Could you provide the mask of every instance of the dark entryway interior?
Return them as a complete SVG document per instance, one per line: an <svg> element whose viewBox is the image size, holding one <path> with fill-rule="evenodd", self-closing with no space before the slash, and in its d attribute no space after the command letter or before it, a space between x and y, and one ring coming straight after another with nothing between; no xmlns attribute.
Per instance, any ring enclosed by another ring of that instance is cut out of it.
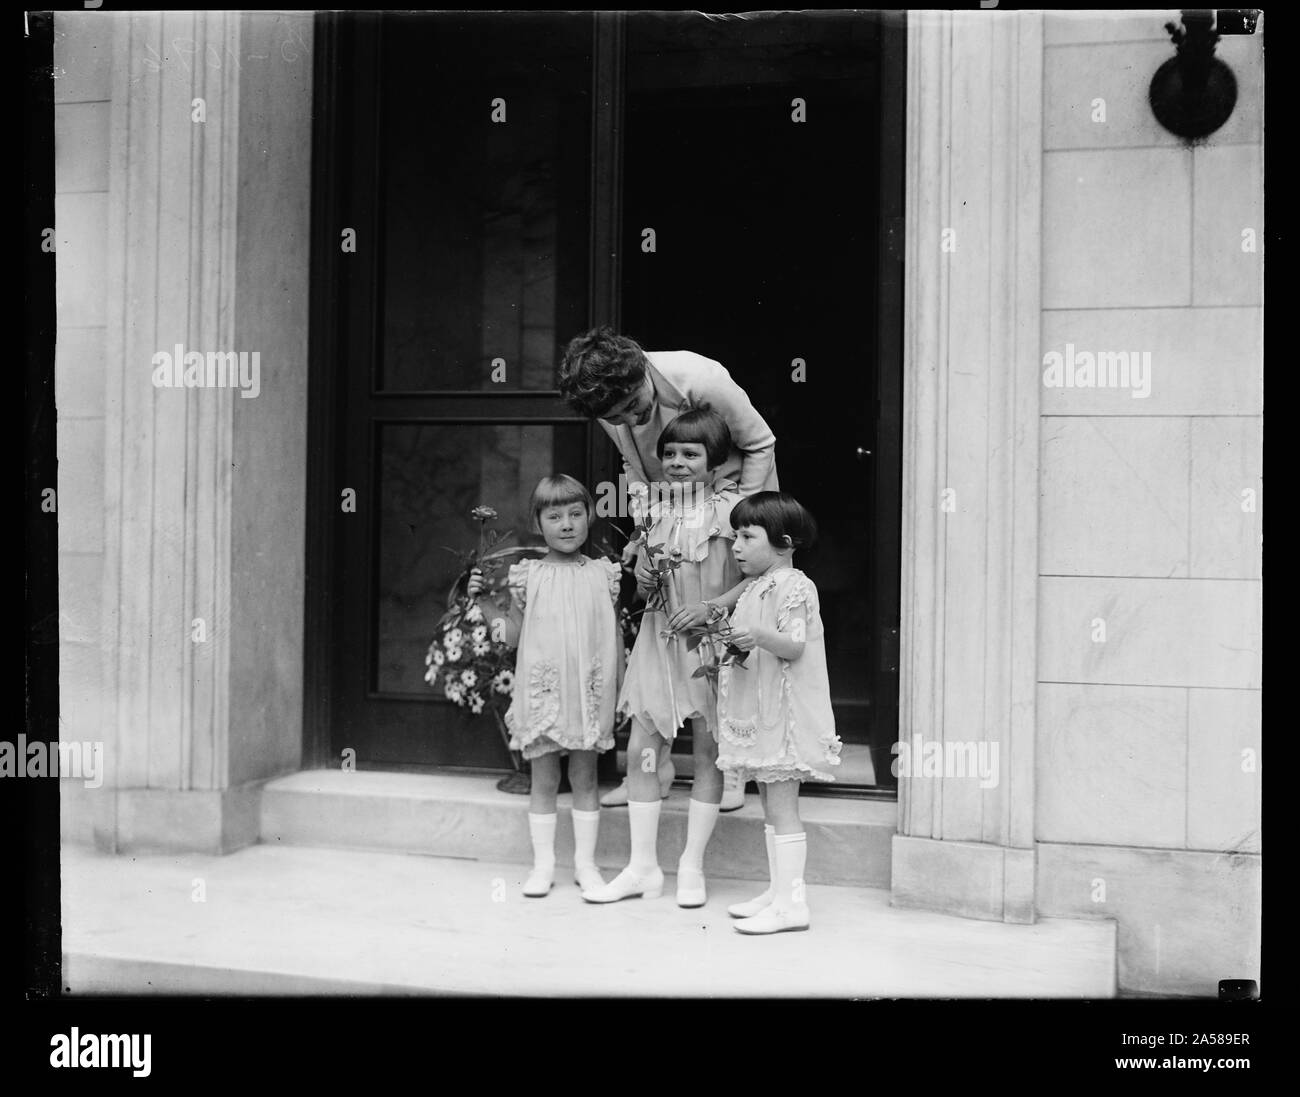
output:
<svg viewBox="0 0 1300 1097"><path fill-rule="evenodd" d="M318 761L331 763L349 745L362 765L489 768L508 764L497 737L422 685L424 649L455 565L441 547L469 542L468 507L489 501L518 526L536 476L566 470L595 485L616 469L613 450L596 426L574 418L555 392L555 371L566 340L590 323L611 322L652 350L689 349L722 362L775 430L780 481L817 515L822 541L799 562L820 589L839 730L846 743L872 745L878 786L889 786L888 749L896 737L901 316L899 248L886 244L901 215L902 28L870 13L782 15L737 22L679 13L530 16L321 16L316 161L318 226L354 225L371 246L348 256L318 254L313 327L313 539L309 547L308 728ZM347 522L336 518L339 485L363 485L370 505ZM509 125L491 126L485 106L498 95L508 103ZM490 363L509 361L508 383L490 383ZM655 252L642 251L643 229L655 230Z"/></svg>

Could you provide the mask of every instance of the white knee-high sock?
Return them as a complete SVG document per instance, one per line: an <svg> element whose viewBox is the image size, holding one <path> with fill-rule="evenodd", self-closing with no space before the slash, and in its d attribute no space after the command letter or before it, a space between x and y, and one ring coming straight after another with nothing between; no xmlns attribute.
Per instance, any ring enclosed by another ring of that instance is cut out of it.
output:
<svg viewBox="0 0 1300 1097"><path fill-rule="evenodd" d="M600 817L600 810L582 811L573 808L571 812L574 832L574 869L595 868L595 857Z"/></svg>
<svg viewBox="0 0 1300 1097"><path fill-rule="evenodd" d="M718 817L720 805L702 802L693 798L689 800L688 815L688 828L685 845L679 861L679 870L686 869L702 872L704 854Z"/></svg>
<svg viewBox="0 0 1300 1097"><path fill-rule="evenodd" d="M765 845L768 859L769 877L768 886L765 893L770 897L774 894L776 877L775 850L775 827L770 824L764 824Z"/></svg>
<svg viewBox="0 0 1300 1097"><path fill-rule="evenodd" d="M557 820L557 814L537 814L529 813L528 820L534 855L534 870L553 872L555 865L554 843Z"/></svg>
<svg viewBox="0 0 1300 1097"><path fill-rule="evenodd" d="M657 800L650 802L628 801L630 843L630 856L628 868L639 874L644 874L658 868L657 838L661 801Z"/></svg>
<svg viewBox="0 0 1300 1097"><path fill-rule="evenodd" d="M793 834L773 834L775 865L773 907L780 910L793 910L807 905L803 876L806 860L806 832Z"/></svg>

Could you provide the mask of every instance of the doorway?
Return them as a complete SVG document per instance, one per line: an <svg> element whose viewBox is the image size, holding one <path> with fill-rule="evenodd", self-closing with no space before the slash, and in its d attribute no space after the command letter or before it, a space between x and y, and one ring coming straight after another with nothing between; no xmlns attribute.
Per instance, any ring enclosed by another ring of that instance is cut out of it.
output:
<svg viewBox="0 0 1300 1097"><path fill-rule="evenodd" d="M651 350L689 349L724 363L775 431L780 481L815 513L821 544L800 563L820 589L838 726L847 746L873 758L847 783L889 790L888 749L897 735L897 667L901 278L895 223L902 223L902 27L873 14L825 13L714 21L686 13L456 15L363 14L319 16L315 240L339 240L342 228L357 229L355 252L318 248L313 283L311 541L309 545L308 732L317 764L332 764L349 747L362 767L503 769L509 763L493 727L438 698L423 682L425 649L458 564L442 546L467 547L477 533L468 511L483 502L499 510L502 526L524 529L527 496L538 476L563 470L594 484L613 478L617 458L601 430L571 414L557 395L555 372L567 339L596 322L610 322ZM340 491L356 491L356 512L340 513ZM643 229L654 229L654 251L642 250Z"/></svg>

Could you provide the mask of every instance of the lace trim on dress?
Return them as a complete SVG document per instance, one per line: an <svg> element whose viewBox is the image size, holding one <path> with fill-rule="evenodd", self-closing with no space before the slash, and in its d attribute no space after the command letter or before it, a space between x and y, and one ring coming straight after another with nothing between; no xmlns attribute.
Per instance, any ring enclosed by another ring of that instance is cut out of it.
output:
<svg viewBox="0 0 1300 1097"><path fill-rule="evenodd" d="M756 742L757 726L753 721L738 721L727 718L721 721L720 732L722 737L738 746L752 746Z"/></svg>
<svg viewBox="0 0 1300 1097"><path fill-rule="evenodd" d="M731 511L741 498L734 484L728 481L700 504L687 510L676 510L671 503L660 502L651 508L652 540L661 540L668 546L680 549L685 560L699 564L709 558L711 541L718 538L734 539L734 532L728 523Z"/></svg>
<svg viewBox="0 0 1300 1097"><path fill-rule="evenodd" d="M530 738L552 729L557 723L560 704L558 688L559 682L559 668L554 663L543 661L535 664L531 667L527 689L528 715L526 733Z"/></svg>
<svg viewBox="0 0 1300 1097"><path fill-rule="evenodd" d="M585 686L585 714L587 735L593 739L598 739L601 734L600 713L603 688L603 668L600 656L595 654L590 661Z"/></svg>
<svg viewBox="0 0 1300 1097"><path fill-rule="evenodd" d="M785 598L777 612L776 622L778 630L783 631L792 611L800 606L806 606L809 618L816 611L815 592L810 580L802 574L790 582Z"/></svg>

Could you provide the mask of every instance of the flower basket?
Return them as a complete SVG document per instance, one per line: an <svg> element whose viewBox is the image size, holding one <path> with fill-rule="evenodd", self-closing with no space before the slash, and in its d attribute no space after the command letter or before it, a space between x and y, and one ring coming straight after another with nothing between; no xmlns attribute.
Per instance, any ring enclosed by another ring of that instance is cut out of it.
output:
<svg viewBox="0 0 1300 1097"><path fill-rule="evenodd" d="M462 568L448 593L446 611L438 621L426 655L426 681L469 715L488 713L508 752L516 775L524 771L521 757L509 748L509 735L503 718L510 703L519 627L511 609L511 596L506 581L510 564L546 550L508 544L514 533L483 529L497 514L491 508L480 507L471 512L480 525L479 548L466 552L449 549L461 558ZM476 567L484 573L484 590L474 598L467 595L468 578Z"/></svg>

